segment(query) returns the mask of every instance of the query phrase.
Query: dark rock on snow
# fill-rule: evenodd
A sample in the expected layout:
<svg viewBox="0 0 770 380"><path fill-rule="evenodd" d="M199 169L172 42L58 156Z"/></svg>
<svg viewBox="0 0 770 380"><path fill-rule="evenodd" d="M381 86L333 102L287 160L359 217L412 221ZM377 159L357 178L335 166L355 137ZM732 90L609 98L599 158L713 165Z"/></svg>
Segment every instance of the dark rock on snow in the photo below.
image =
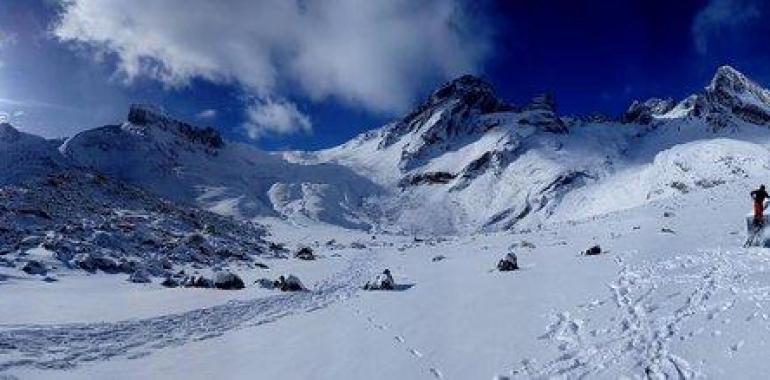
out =
<svg viewBox="0 0 770 380"><path fill-rule="evenodd" d="M274 288L278 288L282 291L303 291L307 290L298 277L293 275L289 275L285 277L280 275L279 279L274 282Z"/></svg>
<svg viewBox="0 0 770 380"><path fill-rule="evenodd" d="M232 290L243 289L245 285L241 278L235 274L231 272L221 271L216 273L213 280L213 284L215 288L219 289L228 290Z"/></svg>
<svg viewBox="0 0 770 380"><path fill-rule="evenodd" d="M152 283L150 275L146 270L142 269L138 269L130 275L128 281L135 283Z"/></svg>
<svg viewBox="0 0 770 380"><path fill-rule="evenodd" d="M498 263L496 268L500 271L509 271L518 270L519 268L517 260L517 256L514 253L510 252L502 259Z"/></svg>
<svg viewBox="0 0 770 380"><path fill-rule="evenodd" d="M35 275L43 275L47 273L47 268L44 264L36 260L29 260L24 266L21 270L28 274Z"/></svg>
<svg viewBox="0 0 770 380"><path fill-rule="evenodd" d="M296 258L303 260L313 260L317 259L312 249L308 247L301 247L303 248L299 249L295 255Z"/></svg>
<svg viewBox="0 0 770 380"><path fill-rule="evenodd" d="M602 253L602 250L600 246L599 245L595 245L584 252L584 255L598 255Z"/></svg>
<svg viewBox="0 0 770 380"><path fill-rule="evenodd" d="M395 282L393 278L389 269L385 269L382 273L377 275L373 280L368 282L364 287L365 290L393 290L395 287Z"/></svg>
<svg viewBox="0 0 770 380"><path fill-rule="evenodd" d="M161 283L162 286L169 288L174 288L179 286L179 282L174 279L173 277L169 276L167 276Z"/></svg>

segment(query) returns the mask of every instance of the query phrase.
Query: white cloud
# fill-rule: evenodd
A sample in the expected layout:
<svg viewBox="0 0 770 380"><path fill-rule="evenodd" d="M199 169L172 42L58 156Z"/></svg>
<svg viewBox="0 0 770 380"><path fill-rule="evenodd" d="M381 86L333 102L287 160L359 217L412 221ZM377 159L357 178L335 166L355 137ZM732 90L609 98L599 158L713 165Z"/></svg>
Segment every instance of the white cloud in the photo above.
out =
<svg viewBox="0 0 770 380"><path fill-rule="evenodd" d="M488 52L488 34L479 21L469 15L459 0L401 0L379 1L342 0L309 1L297 0L236 0L221 2L206 0L68 0L54 31L58 39L93 48L97 55L113 53L118 59L118 71L129 81L139 76L154 78L170 86L185 86L192 78L202 78L213 82L238 84L251 97L262 98L265 105L284 104L264 99L309 98L316 101L332 98L376 112L394 113L404 111L415 99L427 82L431 84L467 72L477 72Z"/></svg>
<svg viewBox="0 0 770 380"><path fill-rule="evenodd" d="M252 104L247 110L247 122L243 125L250 138L257 139L268 133L275 134L310 133L312 130L312 124L309 118L298 110L295 104L287 101L270 99L262 100L255 99Z"/></svg>
<svg viewBox="0 0 770 380"><path fill-rule="evenodd" d="M756 3L751 0L711 0L705 7L696 14L692 28L692 32L696 49L701 54L705 54L708 52L710 40L715 37L727 34L736 28L743 26L748 22L755 20L761 19L761 14Z"/></svg>
<svg viewBox="0 0 770 380"><path fill-rule="evenodd" d="M196 117L200 119L212 119L216 117L218 112L214 109L205 109L196 114Z"/></svg>

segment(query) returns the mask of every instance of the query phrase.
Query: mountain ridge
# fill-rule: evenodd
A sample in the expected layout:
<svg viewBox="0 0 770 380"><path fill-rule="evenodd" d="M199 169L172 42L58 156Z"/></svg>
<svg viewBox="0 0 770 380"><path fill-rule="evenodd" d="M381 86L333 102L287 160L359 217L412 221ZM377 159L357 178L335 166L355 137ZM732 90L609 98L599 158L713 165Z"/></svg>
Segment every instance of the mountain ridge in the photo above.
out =
<svg viewBox="0 0 770 380"><path fill-rule="evenodd" d="M278 217L295 224L322 222L360 229L444 233L507 229L517 226L535 225L559 212L563 198L574 191L608 180L633 162L653 162L657 155L677 144L705 138L740 137L741 130L756 127L767 129L770 120L763 117L770 108L770 93L734 69L721 66L705 89L676 103L671 98L655 98L634 102L619 120L595 118L578 119L558 115L555 100L549 95L536 96L529 104L519 107L498 98L492 85L478 77L466 75L442 85L412 112L394 122L364 133L339 146L315 152L263 152L247 145L225 140L214 128L199 128L171 116L155 106L138 104L130 106L126 122L83 131L54 147L55 142L36 137L26 139L39 148L13 147L6 162L32 162L30 173L51 174L43 168L75 167L92 171L147 189L161 197L241 219ZM0 140L20 139L23 133L8 125L0 127ZM670 194L664 184L652 183L651 194Z"/></svg>

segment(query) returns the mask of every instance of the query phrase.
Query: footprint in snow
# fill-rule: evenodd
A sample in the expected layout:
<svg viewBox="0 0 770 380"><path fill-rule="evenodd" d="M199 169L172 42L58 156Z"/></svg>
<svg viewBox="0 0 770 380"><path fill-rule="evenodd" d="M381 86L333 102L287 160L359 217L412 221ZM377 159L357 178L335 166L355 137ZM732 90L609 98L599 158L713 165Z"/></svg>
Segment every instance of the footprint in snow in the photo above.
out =
<svg viewBox="0 0 770 380"><path fill-rule="evenodd" d="M442 379L443 377L443 375L438 369L434 368L430 368L430 371L433 376L439 379Z"/></svg>
<svg viewBox="0 0 770 380"><path fill-rule="evenodd" d="M405 339L401 336L395 336L394 339L400 343L405 343Z"/></svg>
<svg viewBox="0 0 770 380"><path fill-rule="evenodd" d="M422 353L412 348L409 348L408 350L410 353L411 354L417 358L422 358Z"/></svg>

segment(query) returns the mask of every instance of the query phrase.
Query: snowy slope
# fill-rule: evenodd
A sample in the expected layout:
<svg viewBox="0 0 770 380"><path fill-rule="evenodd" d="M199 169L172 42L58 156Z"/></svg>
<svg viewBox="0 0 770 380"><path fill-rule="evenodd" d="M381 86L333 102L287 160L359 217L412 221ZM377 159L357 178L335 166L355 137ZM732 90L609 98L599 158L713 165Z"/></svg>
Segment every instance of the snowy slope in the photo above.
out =
<svg viewBox="0 0 770 380"><path fill-rule="evenodd" d="M365 228L370 224L358 215L364 201L362 196L378 193L378 187L346 168L331 164L305 165L287 162L279 156L260 151L243 144L226 142L212 129L201 129L176 120L149 106L135 105L130 110L127 122L121 125L107 126L83 132L67 140L60 148L63 155L77 166L99 171L107 175L148 189L165 198L200 206L208 210L242 219L264 216L282 215L297 222L320 221L352 228Z"/></svg>
<svg viewBox="0 0 770 380"><path fill-rule="evenodd" d="M333 237L342 244L364 240L367 249L322 250L339 254L311 263L287 262L282 270L298 270L311 281L311 294L252 293L251 299L207 307L170 314L159 308L155 317L143 314L138 320L70 325L17 325L0 327L0 347L15 347L0 354L0 373L33 378L234 378L334 379L527 378L719 378L723 377L760 378L770 369L763 356L770 338L767 283L770 270L766 248L741 248L745 200L734 195L750 189L754 181L746 179L699 191L656 200L631 209L574 221L547 223L532 232L482 234L474 236L421 240L380 234L374 241L355 231L316 228L276 230L277 238L291 240L303 234L320 241ZM361 292L360 286L369 274L388 267L405 290L393 292ZM493 272L494 262L511 248L518 254L521 271L508 273ZM605 254L587 257L577 254L593 244L601 244ZM136 290L145 298L164 297L155 287ZM29 298L46 289L26 290ZM84 299L78 302L87 305L99 300ZM38 313L51 313L41 304Z"/></svg>
<svg viewBox="0 0 770 380"><path fill-rule="evenodd" d="M594 118L579 119L558 117L553 99L543 95L524 107L508 105L496 98L490 85L477 78L462 77L440 88L413 112L401 120L360 136L341 146L315 153L285 154L289 159L301 162L332 162L347 166L362 175L370 176L383 187L397 190L381 202L383 219L394 231L452 233L530 227L552 217L557 209L578 209L578 213L606 212L633 206L673 193L672 184L688 191L722 184L726 180L712 174L692 173L688 183L678 184L671 166L674 161L697 167L702 159L721 161L737 160L729 170L745 170L758 179L766 174L763 168L765 151L762 147L718 144L714 149L727 151L698 154L693 152L662 153L680 144L718 138L725 138L753 143L756 138L765 142L770 119L770 93L732 68L726 66L718 69L711 83L702 91L677 104L671 99L654 99L633 103L620 119ZM620 190L633 192L621 202L606 201L610 194ZM574 204L580 199L602 204L598 206ZM695 143L678 149L694 151L701 148ZM559 206L569 193L572 202ZM745 160L752 161L747 168L741 168ZM722 166L702 170L725 170ZM569 213L562 212L561 218L570 218ZM615 181L625 185L604 185ZM670 155L683 155L675 160Z"/></svg>

